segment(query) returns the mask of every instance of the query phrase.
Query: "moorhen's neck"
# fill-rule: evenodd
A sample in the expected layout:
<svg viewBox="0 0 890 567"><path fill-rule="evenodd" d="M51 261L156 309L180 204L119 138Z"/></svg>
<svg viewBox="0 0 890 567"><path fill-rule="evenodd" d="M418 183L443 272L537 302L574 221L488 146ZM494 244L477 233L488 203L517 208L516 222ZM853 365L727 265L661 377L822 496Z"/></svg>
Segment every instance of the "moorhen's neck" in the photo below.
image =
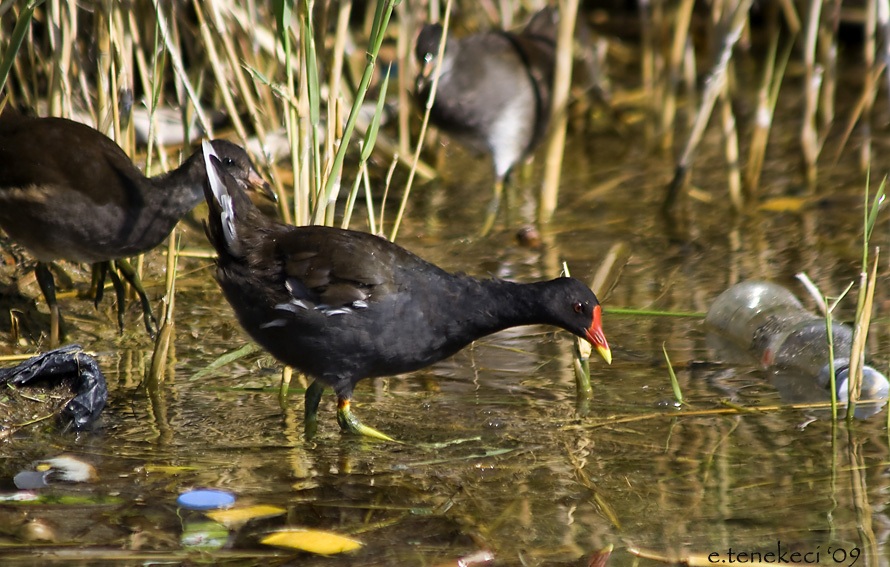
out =
<svg viewBox="0 0 890 567"><path fill-rule="evenodd" d="M149 198L162 203L166 214L180 218L186 214L204 200L203 185L206 174L206 170L201 152L197 151L193 154L176 169L152 177L148 180L154 188L153 194Z"/></svg>
<svg viewBox="0 0 890 567"><path fill-rule="evenodd" d="M133 172L129 176L129 183L121 182L124 188L128 206L119 210L126 217L116 220L119 230L116 236L114 252L109 253L114 257L124 257L146 252L161 243L169 234L175 225L199 203L203 200L203 178L205 170L200 152L188 158L179 168L147 179L136 167L132 166ZM123 172L119 169L119 175L123 176Z"/></svg>
<svg viewBox="0 0 890 567"><path fill-rule="evenodd" d="M542 324L557 326L567 330L563 322L556 318L553 312L552 304L554 281L548 281L529 283L518 283L493 279L477 281L478 286L467 293L468 300L464 307L465 323L471 328L474 339L515 326Z"/></svg>

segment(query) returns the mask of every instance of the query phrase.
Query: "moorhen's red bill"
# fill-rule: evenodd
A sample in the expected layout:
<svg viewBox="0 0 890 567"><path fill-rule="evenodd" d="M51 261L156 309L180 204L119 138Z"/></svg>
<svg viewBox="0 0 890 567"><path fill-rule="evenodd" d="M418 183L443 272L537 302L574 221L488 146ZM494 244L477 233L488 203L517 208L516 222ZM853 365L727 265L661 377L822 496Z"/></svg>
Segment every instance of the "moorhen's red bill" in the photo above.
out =
<svg viewBox="0 0 890 567"><path fill-rule="evenodd" d="M25 247L37 260L36 275L51 312L51 343L57 344L59 336L59 312L55 297L54 280L46 264L59 259L99 265L98 303L109 263L113 262L140 295L147 330L153 333L153 318L149 302L136 274L124 259L151 250L164 240L178 221L202 200L206 168L201 153L197 151L176 170L150 178L145 177L116 143L93 128L66 119L26 117L8 107L0 116L0 227L13 239ZM227 172L239 187L267 188L242 148L225 140L215 140L212 144ZM118 319L122 329L124 304L120 280L113 269L109 273L118 293Z"/></svg>
<svg viewBox="0 0 890 567"><path fill-rule="evenodd" d="M338 398L338 422L344 431L390 440L388 436L362 424L349 407L355 384L364 378L399 374L420 369L450 356L477 339L509 327L533 324L553 324L589 341L608 363L612 355L602 329L600 304L591 290L577 279L568 278L525 284L451 274L380 237L366 233L322 226L297 227L280 223L262 215L218 162L211 147L205 144L208 178L204 191L209 205L208 236L218 253L217 280L244 329L264 348L283 363L293 366L314 379L305 396L306 432L315 432L319 401L325 386L333 387Z"/></svg>
<svg viewBox="0 0 890 567"><path fill-rule="evenodd" d="M530 154L543 138L549 123L552 80L555 61L555 40L559 14L555 8L547 7L535 14L525 28L517 33L495 30L456 39L449 35L446 45L433 107L430 112L430 121L451 136L472 148L492 154L495 177L495 194L487 216L483 233L488 233L495 219L504 181L514 166ZM431 24L422 29L415 44L415 55L421 67L417 78L416 99L422 109L427 104L443 30L440 24Z"/></svg>

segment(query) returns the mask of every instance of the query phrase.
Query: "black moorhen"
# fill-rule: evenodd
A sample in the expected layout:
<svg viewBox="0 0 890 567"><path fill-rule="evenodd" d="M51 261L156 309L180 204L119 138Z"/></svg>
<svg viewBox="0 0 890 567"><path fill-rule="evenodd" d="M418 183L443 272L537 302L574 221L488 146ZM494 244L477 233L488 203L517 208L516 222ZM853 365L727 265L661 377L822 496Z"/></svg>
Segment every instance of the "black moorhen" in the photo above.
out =
<svg viewBox="0 0 890 567"><path fill-rule="evenodd" d="M314 379L305 395L305 420L308 435L316 430L318 405L325 386L333 387L338 399L338 422L344 431L392 441L387 435L361 423L349 407L355 384L363 378L399 374L420 369L454 354L474 340L509 327L532 324L553 324L589 341L608 363L612 356L601 326L601 307L591 289L572 277L527 284L451 274L382 238L366 233L322 226L295 227L269 219L258 210L219 163L212 148L204 144L208 176L205 193L209 206L208 237L218 253L217 280L240 322L253 339L283 363L291 365Z"/></svg>
<svg viewBox="0 0 890 567"><path fill-rule="evenodd" d="M524 29L517 33L500 30L494 30L447 41L434 103L429 115L431 122L456 139L474 149L492 154L495 177L494 198L489 208L483 233L488 233L495 219L504 182L514 166L530 154L543 138L549 123L552 80L555 61L555 43L558 15L556 8L548 7L536 13ZM424 107L428 98L443 30L440 24L425 25L416 40L415 55L421 67L417 80L416 96L418 104Z"/></svg>
<svg viewBox="0 0 890 567"><path fill-rule="evenodd" d="M202 200L205 168L201 152L196 152L176 170L150 178L145 177L116 143L93 128L66 119L26 117L8 107L0 116L0 226L11 238L24 246L37 259L36 276L51 312L50 342L54 347L59 341L59 310L56 302L54 280L47 263L60 259L99 265L96 303L100 302L106 271L113 262L140 295L147 330L152 334L154 320L147 297L135 272L123 258L147 252L164 240L178 221ZM242 148L228 141L218 140L212 142L226 170L240 187L267 188ZM123 328L123 287L114 269L109 272L118 294L118 321Z"/></svg>

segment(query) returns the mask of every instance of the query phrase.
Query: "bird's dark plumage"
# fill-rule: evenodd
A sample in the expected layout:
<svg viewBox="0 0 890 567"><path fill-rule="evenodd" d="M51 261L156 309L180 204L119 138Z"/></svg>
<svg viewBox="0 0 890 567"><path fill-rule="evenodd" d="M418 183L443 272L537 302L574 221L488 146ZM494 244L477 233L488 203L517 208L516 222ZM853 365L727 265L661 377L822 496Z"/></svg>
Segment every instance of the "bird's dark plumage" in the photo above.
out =
<svg viewBox="0 0 890 567"><path fill-rule="evenodd" d="M38 261L38 274L45 295L52 294L53 283L45 263L60 260L100 264L144 253L156 247L182 217L202 200L205 169L200 151L191 156L176 170L150 178L145 177L116 143L93 128L62 118L31 118L7 108L0 117L0 226L11 238L25 247ZM262 181L242 148L223 139L212 142L227 171L242 188ZM52 308L55 301L46 296Z"/></svg>
<svg viewBox="0 0 890 567"><path fill-rule="evenodd" d="M528 284L479 279L449 273L398 246L372 234L321 226L293 227L264 217L216 162L207 145L208 181L205 190L210 211L207 227L208 237L218 253L217 280L245 330L276 358L316 379L306 396L307 423L313 423L323 387L331 386L338 396L340 425L346 430L376 436L383 435L360 423L348 407L355 384L363 378L398 374L420 369L454 354L474 340L509 327L528 324L555 324L591 342L608 361L612 357L601 327L601 309L595 295L579 280L567 278Z"/></svg>

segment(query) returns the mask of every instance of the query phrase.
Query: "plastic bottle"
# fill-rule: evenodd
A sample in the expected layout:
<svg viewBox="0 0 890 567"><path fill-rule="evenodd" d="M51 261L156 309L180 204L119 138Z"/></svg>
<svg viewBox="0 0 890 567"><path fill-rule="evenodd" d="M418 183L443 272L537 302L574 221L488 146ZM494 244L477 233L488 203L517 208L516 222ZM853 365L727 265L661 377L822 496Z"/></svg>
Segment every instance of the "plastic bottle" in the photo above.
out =
<svg viewBox="0 0 890 567"><path fill-rule="evenodd" d="M755 359L765 368L790 372L813 381L818 387L827 388L830 381L829 358L826 324L823 317L807 311L798 299L786 288L770 282L747 281L732 286L717 297L707 314L706 325L714 332ZM832 327L835 372L838 401L845 402L848 396L847 380L853 335L852 328L834 321ZM870 366L864 366L860 399L867 400L887 399L890 389L890 383L885 376Z"/></svg>

